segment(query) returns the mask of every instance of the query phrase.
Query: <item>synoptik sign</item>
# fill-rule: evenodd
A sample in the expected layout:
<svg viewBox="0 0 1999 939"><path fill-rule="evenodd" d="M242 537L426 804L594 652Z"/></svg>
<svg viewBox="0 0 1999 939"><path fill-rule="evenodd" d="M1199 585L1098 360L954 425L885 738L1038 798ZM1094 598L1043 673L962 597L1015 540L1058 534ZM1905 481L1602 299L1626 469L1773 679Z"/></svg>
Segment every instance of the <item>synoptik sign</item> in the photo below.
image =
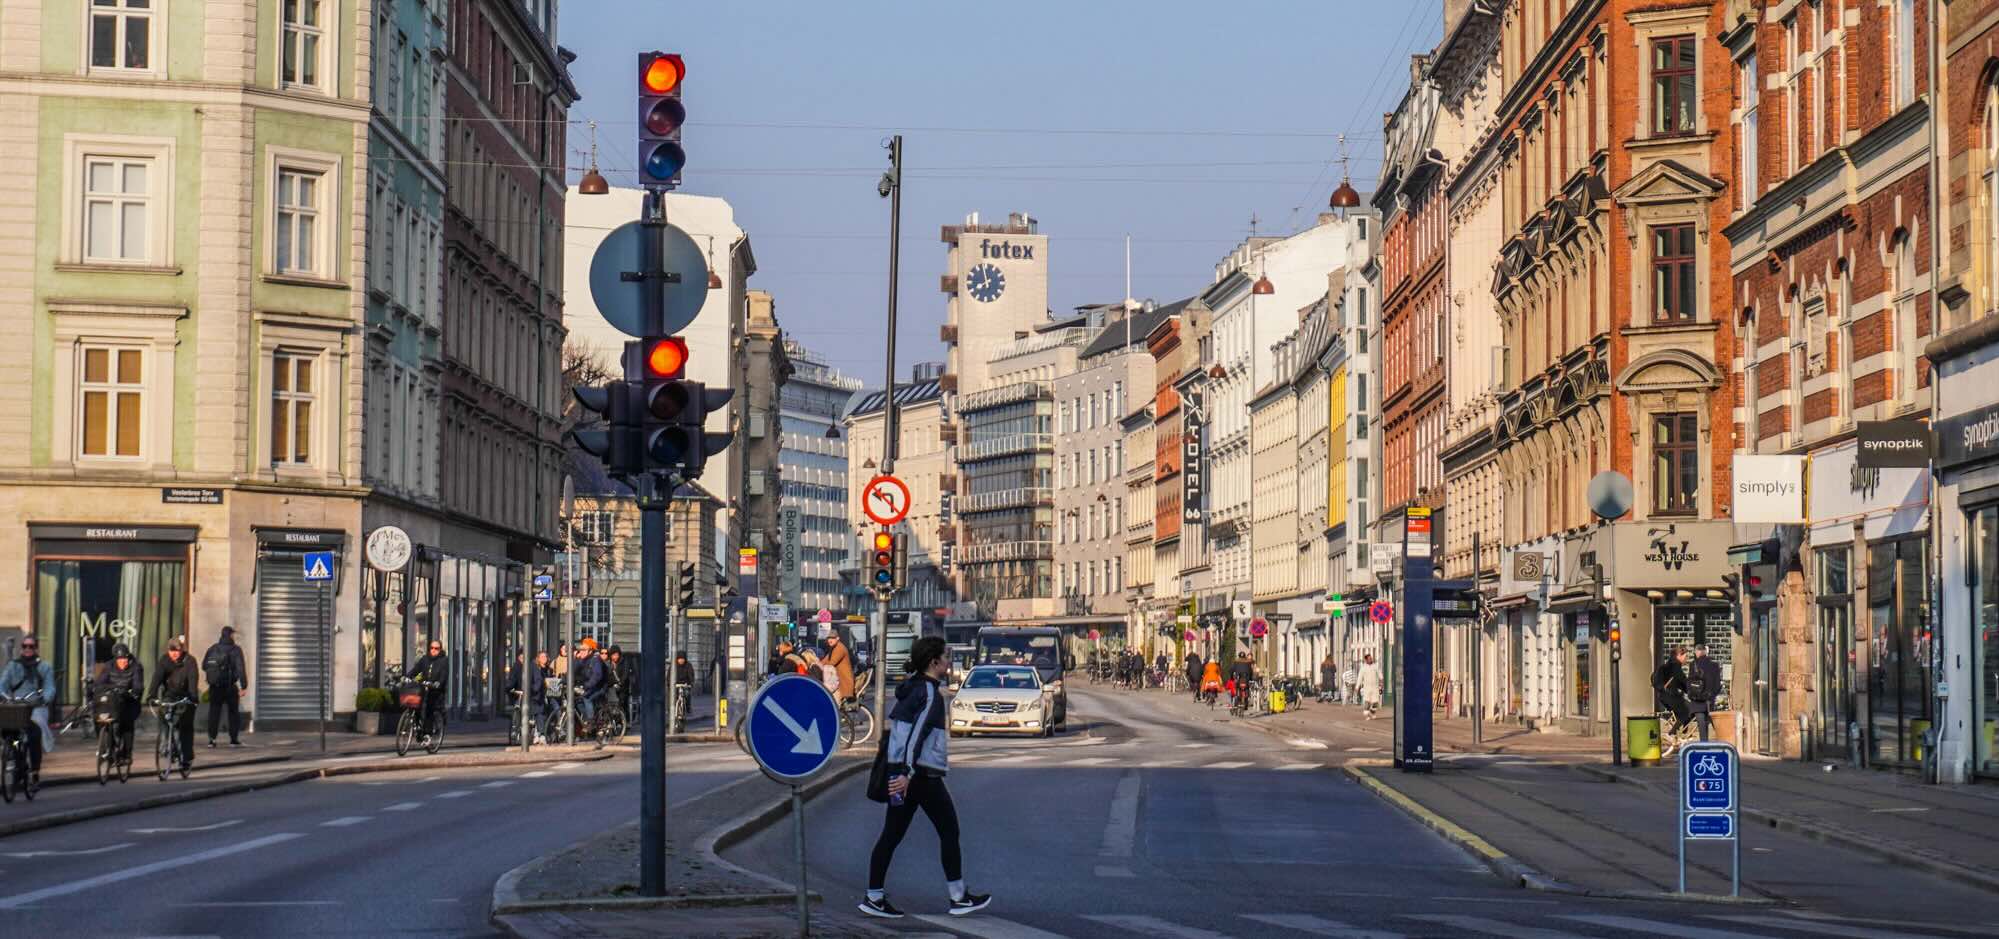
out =
<svg viewBox="0 0 1999 939"><path fill-rule="evenodd" d="M1932 456L1930 427L1922 420L1903 419L1882 421L1860 421L1857 426L1857 443L1856 466L1861 469L1926 468ZM1968 438L1982 435L1986 446L1999 432L1999 413L1979 424L1967 427L1960 432Z"/></svg>

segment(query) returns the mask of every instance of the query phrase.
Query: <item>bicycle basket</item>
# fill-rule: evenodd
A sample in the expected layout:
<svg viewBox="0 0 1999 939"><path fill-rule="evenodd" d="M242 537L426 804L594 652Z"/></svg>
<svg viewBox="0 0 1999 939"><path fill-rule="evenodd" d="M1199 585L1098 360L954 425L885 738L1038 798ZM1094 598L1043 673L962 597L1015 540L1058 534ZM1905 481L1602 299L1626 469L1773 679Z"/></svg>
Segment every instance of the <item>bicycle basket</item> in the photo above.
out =
<svg viewBox="0 0 1999 939"><path fill-rule="evenodd" d="M92 700L92 712L94 721L99 724L115 723L119 718L123 709L125 698L123 693L115 691L104 691L94 696Z"/></svg>
<svg viewBox="0 0 1999 939"><path fill-rule="evenodd" d="M10 703L0 703L0 732L14 732L26 730L31 724L32 705L24 703Z"/></svg>
<svg viewBox="0 0 1999 939"><path fill-rule="evenodd" d="M405 709L421 709L424 704L424 689L420 683L410 682L400 686L397 695L397 699L400 706Z"/></svg>

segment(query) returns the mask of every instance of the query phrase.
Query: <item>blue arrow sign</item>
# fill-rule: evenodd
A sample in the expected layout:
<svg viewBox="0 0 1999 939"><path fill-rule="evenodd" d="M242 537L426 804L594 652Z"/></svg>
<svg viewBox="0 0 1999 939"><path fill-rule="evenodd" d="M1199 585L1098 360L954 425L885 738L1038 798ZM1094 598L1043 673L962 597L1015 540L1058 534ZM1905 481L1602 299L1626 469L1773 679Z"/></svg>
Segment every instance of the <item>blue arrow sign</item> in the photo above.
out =
<svg viewBox="0 0 1999 939"><path fill-rule="evenodd" d="M1737 762L1734 747L1724 743L1709 742L1684 745L1679 756L1682 773L1683 810L1687 812L1733 812L1736 807L1735 789Z"/></svg>
<svg viewBox="0 0 1999 939"><path fill-rule="evenodd" d="M830 691L819 681L803 675L786 675L766 683L752 699L745 736L751 753L767 775L782 783L795 784L813 776L828 764L836 747L839 722L838 708Z"/></svg>
<svg viewBox="0 0 1999 939"><path fill-rule="evenodd" d="M326 582L334 579L335 553L331 551L307 552L303 556L302 572L303 580L307 582Z"/></svg>

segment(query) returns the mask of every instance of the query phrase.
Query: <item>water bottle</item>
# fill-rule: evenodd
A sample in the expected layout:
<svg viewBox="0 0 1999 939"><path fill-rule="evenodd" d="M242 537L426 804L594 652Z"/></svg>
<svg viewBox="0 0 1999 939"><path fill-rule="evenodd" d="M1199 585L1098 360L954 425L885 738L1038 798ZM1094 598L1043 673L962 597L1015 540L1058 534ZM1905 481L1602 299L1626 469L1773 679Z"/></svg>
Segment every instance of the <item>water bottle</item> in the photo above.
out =
<svg viewBox="0 0 1999 939"><path fill-rule="evenodd" d="M889 779L890 790L889 803L892 806L899 806L903 804L905 799L906 790L898 792L894 786L895 781L904 777L897 775L891 775Z"/></svg>

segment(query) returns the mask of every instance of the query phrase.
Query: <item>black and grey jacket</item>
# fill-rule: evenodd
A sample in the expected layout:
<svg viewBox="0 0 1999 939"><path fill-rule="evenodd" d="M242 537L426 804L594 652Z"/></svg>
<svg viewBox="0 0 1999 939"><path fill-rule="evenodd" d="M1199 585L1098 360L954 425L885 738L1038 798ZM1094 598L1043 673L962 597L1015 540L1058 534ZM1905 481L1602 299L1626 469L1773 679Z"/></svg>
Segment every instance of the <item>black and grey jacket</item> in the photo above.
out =
<svg viewBox="0 0 1999 939"><path fill-rule="evenodd" d="M947 703L937 682L921 674L906 678L895 692L896 701L890 710L890 733L888 743L888 762L891 772L907 773L913 767L926 775L943 776L948 772L947 737Z"/></svg>

